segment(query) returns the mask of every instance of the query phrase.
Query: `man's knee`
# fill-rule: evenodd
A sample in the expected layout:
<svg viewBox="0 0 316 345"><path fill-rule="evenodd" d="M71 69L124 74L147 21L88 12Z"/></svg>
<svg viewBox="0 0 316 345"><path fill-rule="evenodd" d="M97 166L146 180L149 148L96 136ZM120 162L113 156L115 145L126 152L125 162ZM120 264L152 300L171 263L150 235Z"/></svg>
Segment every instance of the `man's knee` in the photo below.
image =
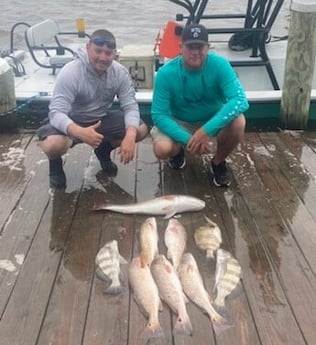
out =
<svg viewBox="0 0 316 345"><path fill-rule="evenodd" d="M48 157L50 159L54 159L59 157L66 153L71 146L72 142L71 139L65 136L61 135L52 135L50 136L49 136L43 140L39 141L39 146Z"/></svg>
<svg viewBox="0 0 316 345"><path fill-rule="evenodd" d="M232 128L233 132L241 134L243 134L245 130L246 122L245 116L242 114L241 114L234 120L232 124Z"/></svg>
<svg viewBox="0 0 316 345"><path fill-rule="evenodd" d="M146 124L144 123L143 123L138 127L137 131L136 140L138 142L142 140L147 136L148 132L148 128Z"/></svg>
<svg viewBox="0 0 316 345"><path fill-rule="evenodd" d="M170 140L171 141L166 141L168 140L164 141L158 141L154 142L153 147L154 152L157 158L162 159L166 159L173 156L178 152L181 145L174 142Z"/></svg>
<svg viewBox="0 0 316 345"><path fill-rule="evenodd" d="M228 136L231 138L237 138L241 139L243 137L245 129L246 124L246 120L243 114L241 114L236 118L227 126L222 131L224 136Z"/></svg>

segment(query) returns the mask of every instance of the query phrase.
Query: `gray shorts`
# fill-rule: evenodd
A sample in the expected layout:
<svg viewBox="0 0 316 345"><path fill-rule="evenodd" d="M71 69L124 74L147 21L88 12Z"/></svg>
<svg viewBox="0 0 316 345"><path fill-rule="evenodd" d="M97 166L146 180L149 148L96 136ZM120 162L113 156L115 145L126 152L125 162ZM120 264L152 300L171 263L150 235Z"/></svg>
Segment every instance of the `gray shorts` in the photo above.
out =
<svg viewBox="0 0 316 345"><path fill-rule="evenodd" d="M125 133L125 129L124 114L122 110L109 110L107 115L101 118L101 124L97 131L106 137L107 141L123 140ZM41 141L45 139L51 135L66 135L51 125L48 119L46 121L37 131L38 136ZM89 123L78 123L78 125L85 127L91 126L97 122L96 121ZM81 142L79 138L70 137L74 145Z"/></svg>
<svg viewBox="0 0 316 345"><path fill-rule="evenodd" d="M184 122L180 120L174 118L175 121L182 127L190 133L192 134L198 129L203 126L204 123L200 122L194 122L192 123ZM172 139L163 133L155 126L153 126L150 132L151 135L154 142L154 143L162 141L173 141Z"/></svg>

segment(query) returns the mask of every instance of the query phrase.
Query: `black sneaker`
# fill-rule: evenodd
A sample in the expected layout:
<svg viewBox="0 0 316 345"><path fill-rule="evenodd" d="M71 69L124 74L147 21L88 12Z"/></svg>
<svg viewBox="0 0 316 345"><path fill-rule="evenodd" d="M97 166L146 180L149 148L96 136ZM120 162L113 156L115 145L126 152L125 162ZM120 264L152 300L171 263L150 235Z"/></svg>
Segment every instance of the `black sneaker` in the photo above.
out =
<svg viewBox="0 0 316 345"><path fill-rule="evenodd" d="M103 171L110 176L115 176L117 174L118 168L116 164L111 160L100 160L100 164Z"/></svg>
<svg viewBox="0 0 316 345"><path fill-rule="evenodd" d="M213 172L213 182L217 187L221 187L228 186L232 183L230 174L226 165L226 161L224 161L216 165L215 165L212 160L211 165Z"/></svg>
<svg viewBox="0 0 316 345"><path fill-rule="evenodd" d="M53 188L58 188L56 189L65 188L66 186L66 177L63 169L63 165L62 158L60 157L58 158L53 160L49 160L49 169L50 187Z"/></svg>
<svg viewBox="0 0 316 345"><path fill-rule="evenodd" d="M179 152L179 153L174 156L169 158L167 162L167 163L169 167L176 170L184 168L186 164L184 149L182 146Z"/></svg>
<svg viewBox="0 0 316 345"><path fill-rule="evenodd" d="M115 176L117 173L118 169L117 165L113 162L112 161L110 157L110 154L113 149L113 148L109 142L102 142L100 146L94 150L95 153L100 163L102 170L107 174L111 176Z"/></svg>

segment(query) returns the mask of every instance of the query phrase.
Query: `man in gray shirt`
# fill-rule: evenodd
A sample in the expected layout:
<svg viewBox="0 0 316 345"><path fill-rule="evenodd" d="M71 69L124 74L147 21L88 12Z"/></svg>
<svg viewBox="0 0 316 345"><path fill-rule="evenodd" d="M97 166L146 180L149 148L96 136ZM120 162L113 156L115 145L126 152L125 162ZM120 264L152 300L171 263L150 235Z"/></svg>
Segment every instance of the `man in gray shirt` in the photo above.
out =
<svg viewBox="0 0 316 345"><path fill-rule="evenodd" d="M116 43L113 34L106 30L97 30L91 36L85 50L79 49L77 57L62 68L57 77L52 99L49 106L48 122L39 128L38 133L40 142L40 146L49 159L49 165L50 187L55 188L66 188L66 178L63 167L62 155L77 143L82 142L92 146L104 172L114 176L117 172L117 165L111 161L110 154L114 148L119 147L120 159L125 165L134 158L135 144L146 136L148 131L147 127L140 118L139 110L130 76L126 68L114 60L116 53ZM110 110L116 96L119 101L121 110Z"/></svg>

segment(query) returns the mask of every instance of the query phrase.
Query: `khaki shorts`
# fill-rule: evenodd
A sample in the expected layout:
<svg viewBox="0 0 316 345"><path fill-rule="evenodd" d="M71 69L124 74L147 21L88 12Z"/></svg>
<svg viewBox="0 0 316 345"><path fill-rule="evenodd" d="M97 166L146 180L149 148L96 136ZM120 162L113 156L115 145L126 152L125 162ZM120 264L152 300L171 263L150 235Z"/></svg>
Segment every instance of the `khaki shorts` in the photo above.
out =
<svg viewBox="0 0 316 345"><path fill-rule="evenodd" d="M179 125L190 133L192 134L198 129L203 126L204 123L202 122L195 122L191 123L180 121L182 120L176 119L174 117L174 119ZM173 141L172 139L163 133L155 126L153 126L150 132L151 135L154 142L154 143L162 141Z"/></svg>

